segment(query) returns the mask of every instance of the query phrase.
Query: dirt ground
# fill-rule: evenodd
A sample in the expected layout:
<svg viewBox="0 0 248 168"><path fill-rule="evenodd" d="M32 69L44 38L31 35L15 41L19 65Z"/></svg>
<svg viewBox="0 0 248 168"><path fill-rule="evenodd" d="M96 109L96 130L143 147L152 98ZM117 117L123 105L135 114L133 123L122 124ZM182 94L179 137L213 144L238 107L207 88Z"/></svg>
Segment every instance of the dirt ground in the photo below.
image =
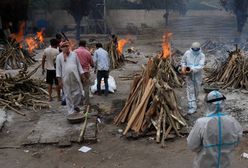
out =
<svg viewBox="0 0 248 168"><path fill-rule="evenodd" d="M21 146L27 135L37 124L44 114L55 114L62 113L66 110L55 99L51 104L51 109L34 111L30 110L23 110L27 115L27 117L20 116L13 112L7 111L7 119L0 133L0 147L10 147L5 149L0 149L0 167L9 168L112 168L124 168L128 167L133 168L176 168L183 167L188 168L192 167L194 153L187 148L186 137L166 141L166 147L162 149L159 143L157 145L153 137L146 137L135 140L131 140L127 139L121 135L120 131L123 127L118 127L112 124L114 116L120 111L129 92L131 80L122 80L117 77L137 73L141 71L141 65L146 63L148 56L154 56L157 52L161 50L161 42L164 29L159 29L156 34L151 34L132 36L136 41L132 44L128 44L127 48L132 46L141 53L138 55L130 55L130 59L137 60L137 64L126 63L122 68L111 71L110 75L114 77L117 83L117 91L107 97L94 95L91 99L91 104L97 104L102 110L100 116L101 123L99 123L97 143L72 144L70 147L62 148L52 144L42 145L43 144L25 146ZM231 25L234 20L233 16L227 15L221 16L222 23L214 20L212 15L204 18L204 35L200 35L200 29L199 24L203 18L198 15L176 18L169 28L174 33L174 37L172 40L173 46L185 52L193 40L198 40L203 43L206 39L227 41L233 40L237 37L235 33L235 24ZM247 108L247 94L238 91L222 90L227 98L227 111L229 112L241 122L245 131L248 123L247 119L248 113ZM241 143L235 151L232 159L234 168L243 168L248 167L248 159L241 159L240 155L244 152L248 153L248 135L244 135ZM185 87L176 90L182 112L186 114L187 106ZM190 127L198 117L204 115L205 108L204 103L201 103L199 112L188 118ZM77 150L82 146L88 146L93 149L86 153L82 153ZM203 102L205 93L201 92L199 101ZM37 72L36 77L43 78L41 70ZM226 27L222 33L227 36L220 35L220 27ZM213 59L213 55L206 55L207 60ZM53 129L48 124L46 131L50 131ZM95 79L95 75L92 71L92 79ZM37 54L38 60L41 55ZM246 38L244 34L241 38ZM183 25L187 27L183 29Z"/></svg>

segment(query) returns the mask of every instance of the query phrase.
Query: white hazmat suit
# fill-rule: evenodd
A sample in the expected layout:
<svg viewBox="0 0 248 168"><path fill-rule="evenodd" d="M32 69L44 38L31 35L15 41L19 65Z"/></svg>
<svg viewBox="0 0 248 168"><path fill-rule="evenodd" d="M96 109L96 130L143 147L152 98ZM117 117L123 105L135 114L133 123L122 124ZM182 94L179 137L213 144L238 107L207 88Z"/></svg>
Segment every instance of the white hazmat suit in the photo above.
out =
<svg viewBox="0 0 248 168"><path fill-rule="evenodd" d="M239 143L240 139L242 136L242 128L238 122L234 118L223 113L223 101L225 98L220 92L216 91L211 91L208 95L207 99L209 103L208 104L209 109L208 113L206 117L199 118L196 122L187 139L188 147L197 154L194 160L193 168L231 168L231 154L234 149Z"/></svg>
<svg viewBox="0 0 248 168"><path fill-rule="evenodd" d="M184 68L188 67L192 70L191 71L190 73L186 75L187 93L188 104L189 110L188 108L188 113L191 114L197 111L197 101L200 85L201 87L202 79L202 70L204 66L205 60L205 56L200 49L200 44L196 42L192 44L192 47L199 47L194 50L194 48L192 48L186 51L182 58L181 64L183 69ZM193 45L196 43L197 43L197 45Z"/></svg>

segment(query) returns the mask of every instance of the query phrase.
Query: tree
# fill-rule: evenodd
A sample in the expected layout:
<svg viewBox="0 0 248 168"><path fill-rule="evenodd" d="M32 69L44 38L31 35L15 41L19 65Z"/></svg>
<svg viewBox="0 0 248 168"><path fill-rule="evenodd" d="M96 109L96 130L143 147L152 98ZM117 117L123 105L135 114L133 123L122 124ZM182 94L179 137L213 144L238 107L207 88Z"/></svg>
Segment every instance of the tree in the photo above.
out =
<svg viewBox="0 0 248 168"><path fill-rule="evenodd" d="M170 10L179 11L180 14L185 15L187 11L187 7L186 6L188 2L188 0L151 0L141 0L141 3L144 5L145 9L149 9L147 10L154 9L158 9L162 7L164 10L165 8L165 13L163 17L165 18L165 22L167 26L168 25L169 11Z"/></svg>
<svg viewBox="0 0 248 168"><path fill-rule="evenodd" d="M48 12L52 12L53 10L62 9L66 10L69 14L73 17L76 24L76 39L79 40L80 38L80 27L81 21L83 17L88 15L90 10L90 2L94 0L52 0L54 1L46 0L30 0L30 6L34 9L42 9Z"/></svg>
<svg viewBox="0 0 248 168"><path fill-rule="evenodd" d="M23 1L15 0L1 0L0 3L0 15L2 19L3 28L9 28L8 25L9 27L8 23L11 22L12 24L12 33L14 33L18 32L19 24L20 21L26 21L27 19L28 1L29 0L21 0Z"/></svg>
<svg viewBox="0 0 248 168"><path fill-rule="evenodd" d="M247 20L248 14L248 1L246 0L220 0L221 5L225 8L226 11L230 11L234 13L236 17L237 23L237 30L240 34L241 33L245 24Z"/></svg>
<svg viewBox="0 0 248 168"><path fill-rule="evenodd" d="M80 38L80 27L81 21L83 17L83 16L87 16L89 14L90 0L68 0L66 5L65 6L65 10L67 10L73 17L75 21L76 25L76 39L79 40Z"/></svg>

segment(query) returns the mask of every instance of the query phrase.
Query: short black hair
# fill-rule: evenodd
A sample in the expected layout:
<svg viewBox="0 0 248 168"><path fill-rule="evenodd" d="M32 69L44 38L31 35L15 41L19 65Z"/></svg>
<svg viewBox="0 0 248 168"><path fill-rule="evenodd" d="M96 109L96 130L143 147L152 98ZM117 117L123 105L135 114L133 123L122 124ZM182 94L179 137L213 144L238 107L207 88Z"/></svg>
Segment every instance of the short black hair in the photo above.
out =
<svg viewBox="0 0 248 168"><path fill-rule="evenodd" d="M62 39L62 35L59 33L57 33L55 37L57 38L55 39Z"/></svg>
<svg viewBox="0 0 248 168"><path fill-rule="evenodd" d="M86 46L86 41L84 40L80 40L79 42L79 46L87 47Z"/></svg>
<svg viewBox="0 0 248 168"><path fill-rule="evenodd" d="M102 48L103 47L101 43L96 43L96 48Z"/></svg>
<svg viewBox="0 0 248 168"><path fill-rule="evenodd" d="M50 41L50 45L53 47L57 47L58 43L59 42L55 39L51 39Z"/></svg>

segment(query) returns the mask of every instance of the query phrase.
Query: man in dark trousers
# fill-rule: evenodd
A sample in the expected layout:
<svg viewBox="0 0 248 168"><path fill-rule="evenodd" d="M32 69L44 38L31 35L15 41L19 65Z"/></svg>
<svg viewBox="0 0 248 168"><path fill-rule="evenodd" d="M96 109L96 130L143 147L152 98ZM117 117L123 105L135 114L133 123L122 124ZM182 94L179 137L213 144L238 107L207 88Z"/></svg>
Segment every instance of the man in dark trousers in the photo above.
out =
<svg viewBox="0 0 248 168"><path fill-rule="evenodd" d="M105 90L104 92L105 96L108 96L109 89L108 88L108 81L110 65L110 61L109 56L107 51L102 48L102 44L101 43L97 43L96 46L96 51L94 53L93 60L94 62L97 75L97 91L100 96L101 94L101 82L102 78L104 78Z"/></svg>

